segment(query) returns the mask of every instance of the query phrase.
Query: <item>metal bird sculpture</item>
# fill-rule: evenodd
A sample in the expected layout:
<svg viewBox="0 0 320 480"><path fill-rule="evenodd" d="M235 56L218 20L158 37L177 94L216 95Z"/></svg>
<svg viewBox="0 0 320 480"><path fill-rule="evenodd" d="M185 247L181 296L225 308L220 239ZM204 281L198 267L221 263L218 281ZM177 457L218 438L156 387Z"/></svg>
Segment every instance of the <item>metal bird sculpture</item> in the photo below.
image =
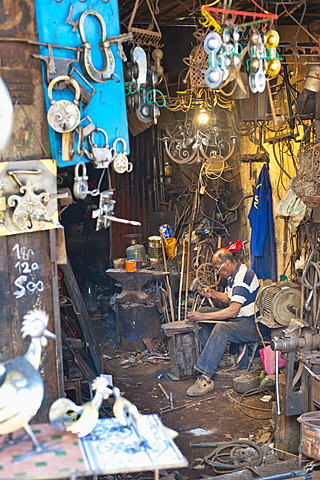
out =
<svg viewBox="0 0 320 480"><path fill-rule="evenodd" d="M139 438L141 443L151 444L155 440L154 431L148 419L148 416L141 414L136 406L126 399L119 395L116 399L113 408L113 413L121 425L127 427L131 427L135 431ZM177 437L178 432L161 424L158 427L167 439L171 440Z"/></svg>
<svg viewBox="0 0 320 480"><path fill-rule="evenodd" d="M110 386L105 376L96 377L92 384L92 389L95 390L95 394L91 401L79 406L71 400L67 398L58 398L51 406L49 412L49 419L51 424L59 429L67 428L66 430L76 434L80 438L85 436L91 433L95 427L99 417L99 410L103 401L111 396L115 398L113 409L114 415L122 426L131 428L135 431L139 438L141 443L148 443L154 441L154 434L147 417L139 412L136 406L126 399L121 397L119 388ZM161 430L168 439L172 439L179 435L175 431L161 424Z"/></svg>
<svg viewBox="0 0 320 480"><path fill-rule="evenodd" d="M57 338L54 334L50 332L46 329L49 317L46 312L42 310L35 309L28 312L24 317L21 330L22 338L31 337L31 341L28 349L25 355L12 359L0 364L0 434L10 434L24 427L24 429L31 439L34 445L34 453L39 453L43 450L36 438L29 425L29 421L36 415L42 403L44 392L44 386L43 381L38 370L41 362L41 356L42 348L46 346L48 342L47 338ZM13 440L10 440L10 445L17 443Z"/></svg>
<svg viewBox="0 0 320 480"><path fill-rule="evenodd" d="M95 392L95 394L91 401L79 406L71 400L67 398L58 398L51 406L49 412L49 420L52 425L59 429L64 428L68 431L77 434L79 438L88 435L94 428L99 417L99 410L103 401L113 394L113 388L109 386L106 377L100 376L93 379L92 388Z"/></svg>

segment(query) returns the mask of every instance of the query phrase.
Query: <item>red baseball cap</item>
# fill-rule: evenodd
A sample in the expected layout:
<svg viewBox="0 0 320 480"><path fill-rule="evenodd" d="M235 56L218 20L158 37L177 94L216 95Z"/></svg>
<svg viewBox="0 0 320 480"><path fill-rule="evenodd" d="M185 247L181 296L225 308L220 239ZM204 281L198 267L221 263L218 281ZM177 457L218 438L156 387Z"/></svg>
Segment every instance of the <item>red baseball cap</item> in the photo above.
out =
<svg viewBox="0 0 320 480"><path fill-rule="evenodd" d="M236 253L236 252L240 251L243 246L243 243L239 240L237 240L237 241L233 243L229 243L229 245L225 248L228 250L232 253Z"/></svg>

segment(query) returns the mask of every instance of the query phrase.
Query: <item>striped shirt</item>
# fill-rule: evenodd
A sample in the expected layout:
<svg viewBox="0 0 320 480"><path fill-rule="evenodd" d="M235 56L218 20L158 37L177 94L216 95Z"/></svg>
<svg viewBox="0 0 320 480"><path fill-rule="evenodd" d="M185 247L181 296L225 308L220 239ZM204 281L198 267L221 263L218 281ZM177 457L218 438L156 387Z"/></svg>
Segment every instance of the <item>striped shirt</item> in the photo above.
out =
<svg viewBox="0 0 320 480"><path fill-rule="evenodd" d="M239 262L233 275L228 278L228 282L225 291L228 294L229 302L237 302L242 304L237 317L246 317L254 315L255 301L259 286L258 279L254 271L243 264Z"/></svg>

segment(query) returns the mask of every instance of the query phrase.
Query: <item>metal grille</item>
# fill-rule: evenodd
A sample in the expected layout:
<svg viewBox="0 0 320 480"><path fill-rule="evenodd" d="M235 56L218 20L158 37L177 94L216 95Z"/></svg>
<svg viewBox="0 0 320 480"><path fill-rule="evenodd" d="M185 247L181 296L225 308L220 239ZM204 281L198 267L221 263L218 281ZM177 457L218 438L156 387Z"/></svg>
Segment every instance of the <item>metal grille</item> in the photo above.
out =
<svg viewBox="0 0 320 480"><path fill-rule="evenodd" d="M296 176L292 181L292 188L298 197L309 207L313 208L320 204L320 143L311 143L301 148L298 155L299 169Z"/></svg>

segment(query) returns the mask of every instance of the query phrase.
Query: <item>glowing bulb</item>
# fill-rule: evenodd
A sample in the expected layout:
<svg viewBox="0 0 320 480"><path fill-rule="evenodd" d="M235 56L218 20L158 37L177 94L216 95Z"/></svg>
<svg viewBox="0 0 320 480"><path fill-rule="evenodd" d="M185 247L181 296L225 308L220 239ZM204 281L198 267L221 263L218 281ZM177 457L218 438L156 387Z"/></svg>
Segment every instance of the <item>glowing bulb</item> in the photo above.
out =
<svg viewBox="0 0 320 480"><path fill-rule="evenodd" d="M209 115L207 111L203 108L202 108L197 118L199 124L203 125L208 123L209 119Z"/></svg>

